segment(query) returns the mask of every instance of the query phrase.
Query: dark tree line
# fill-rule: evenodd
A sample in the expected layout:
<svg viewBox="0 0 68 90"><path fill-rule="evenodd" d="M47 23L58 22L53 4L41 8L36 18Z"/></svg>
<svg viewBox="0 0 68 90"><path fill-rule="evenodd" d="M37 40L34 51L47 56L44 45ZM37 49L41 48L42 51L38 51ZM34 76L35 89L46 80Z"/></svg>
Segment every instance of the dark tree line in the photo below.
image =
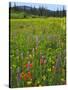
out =
<svg viewBox="0 0 68 90"><path fill-rule="evenodd" d="M61 10L57 8L57 10L56 11L48 10L49 9L42 7L44 6L40 7L39 5L39 8L34 7L22 6L17 6L15 2L13 7L11 7L11 3L9 3L9 6L10 8L16 10L14 11L19 11L24 12L30 15L43 16L48 17L52 16L53 17L62 17L66 16L66 11L64 6L63 5L63 10Z"/></svg>

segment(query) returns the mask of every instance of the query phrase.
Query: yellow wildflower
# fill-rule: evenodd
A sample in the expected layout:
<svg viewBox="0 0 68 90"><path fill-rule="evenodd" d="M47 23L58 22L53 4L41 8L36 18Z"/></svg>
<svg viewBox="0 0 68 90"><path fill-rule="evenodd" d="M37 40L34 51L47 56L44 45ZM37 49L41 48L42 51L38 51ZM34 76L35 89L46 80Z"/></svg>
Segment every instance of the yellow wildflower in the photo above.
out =
<svg viewBox="0 0 68 90"><path fill-rule="evenodd" d="M32 83L32 81L27 81L27 85L31 85Z"/></svg>
<svg viewBox="0 0 68 90"><path fill-rule="evenodd" d="M61 78L62 83L64 80L64 78Z"/></svg>
<svg viewBox="0 0 68 90"><path fill-rule="evenodd" d="M41 78L44 80L46 80L46 76L45 75Z"/></svg>
<svg viewBox="0 0 68 90"><path fill-rule="evenodd" d="M51 68L48 68L48 71L51 72Z"/></svg>

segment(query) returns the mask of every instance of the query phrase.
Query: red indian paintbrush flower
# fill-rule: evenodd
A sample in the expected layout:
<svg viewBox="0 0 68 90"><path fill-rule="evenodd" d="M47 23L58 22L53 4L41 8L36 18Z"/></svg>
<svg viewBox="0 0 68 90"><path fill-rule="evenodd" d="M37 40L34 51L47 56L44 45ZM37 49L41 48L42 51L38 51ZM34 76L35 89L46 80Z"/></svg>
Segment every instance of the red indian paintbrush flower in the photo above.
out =
<svg viewBox="0 0 68 90"><path fill-rule="evenodd" d="M31 67L32 69L32 62L31 64L29 60L28 63L24 66L26 66L28 72L30 69Z"/></svg>
<svg viewBox="0 0 68 90"><path fill-rule="evenodd" d="M30 78L31 80L32 76L32 75L30 71L27 73L29 79Z"/></svg>
<svg viewBox="0 0 68 90"><path fill-rule="evenodd" d="M22 72L20 75L20 80L22 80L22 78L25 80L33 78L32 77L32 75L30 71L29 71L26 73Z"/></svg>
<svg viewBox="0 0 68 90"><path fill-rule="evenodd" d="M28 78L26 72L24 75L24 80L27 80Z"/></svg>
<svg viewBox="0 0 68 90"><path fill-rule="evenodd" d="M29 67L33 68L32 67L32 64L26 64L27 69Z"/></svg>
<svg viewBox="0 0 68 90"><path fill-rule="evenodd" d="M20 76L20 78L24 78L24 80L27 80L27 74L23 72L22 72Z"/></svg>

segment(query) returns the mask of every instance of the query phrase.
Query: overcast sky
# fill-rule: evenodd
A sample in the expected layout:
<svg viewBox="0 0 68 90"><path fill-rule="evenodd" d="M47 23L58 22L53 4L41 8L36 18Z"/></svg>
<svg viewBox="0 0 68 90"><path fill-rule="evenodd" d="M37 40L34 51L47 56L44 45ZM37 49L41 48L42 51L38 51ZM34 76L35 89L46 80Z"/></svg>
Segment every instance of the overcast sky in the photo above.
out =
<svg viewBox="0 0 68 90"><path fill-rule="evenodd" d="M42 6L47 8L51 10L58 10L56 9L62 10L63 9L63 5L51 4L47 4L43 3L45 4L39 3L28 3L20 2L16 2L16 5L19 6L25 6L23 5L27 6L31 6L34 7L34 6L38 8L39 6L43 7ZM11 6L14 6L14 2L11 2Z"/></svg>

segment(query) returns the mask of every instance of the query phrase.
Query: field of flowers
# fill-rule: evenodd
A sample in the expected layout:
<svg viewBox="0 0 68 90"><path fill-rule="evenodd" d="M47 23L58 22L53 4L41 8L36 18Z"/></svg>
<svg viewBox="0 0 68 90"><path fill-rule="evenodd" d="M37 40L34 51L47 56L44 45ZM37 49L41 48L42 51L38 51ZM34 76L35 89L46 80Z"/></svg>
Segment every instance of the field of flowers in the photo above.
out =
<svg viewBox="0 0 68 90"><path fill-rule="evenodd" d="M15 87L26 87L41 86L58 85L66 84L66 19L64 18L47 18L43 19L41 18L38 18L34 19L10 19L10 87L14 88Z"/></svg>

